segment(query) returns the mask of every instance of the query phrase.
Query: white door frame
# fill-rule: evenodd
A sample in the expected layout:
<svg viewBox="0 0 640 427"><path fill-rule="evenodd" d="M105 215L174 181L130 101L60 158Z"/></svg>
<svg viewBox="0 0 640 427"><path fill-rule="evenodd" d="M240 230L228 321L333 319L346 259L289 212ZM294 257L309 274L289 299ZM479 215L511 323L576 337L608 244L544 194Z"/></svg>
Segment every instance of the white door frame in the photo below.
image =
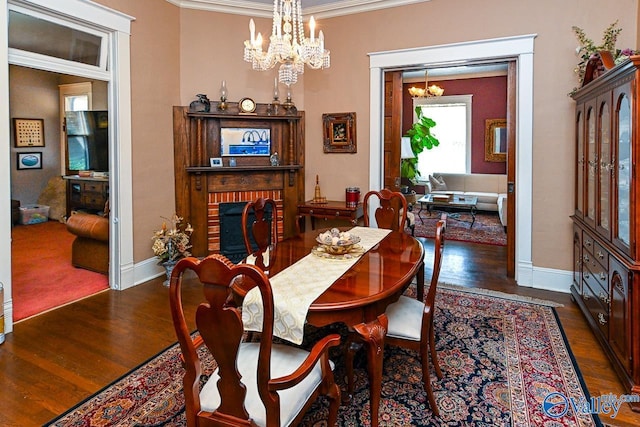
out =
<svg viewBox="0 0 640 427"><path fill-rule="evenodd" d="M384 71L388 69L397 69L446 65L462 65L469 62L516 59L517 68L516 122L517 126L516 145L517 200L516 211L516 266L515 279L520 286L533 286L532 240L532 165L533 121L533 59L535 34L400 50L370 53L370 189L380 189L383 185L383 121Z"/></svg>
<svg viewBox="0 0 640 427"><path fill-rule="evenodd" d="M81 0L0 0L0 27L6 29L0 33L0 56L5 64L11 64L108 81L109 92L110 136L109 159L111 167L110 176L110 256L109 281L111 288L121 290L134 285L133 265L133 232L131 142L130 46L130 23L134 18L93 2ZM83 67L65 66L23 56L9 56L7 31L8 25L7 3L33 8L40 12L62 17L83 26L89 23L109 33L108 52L110 66L106 72L94 72ZM10 182L10 132L8 126L1 126L0 132L0 200L6 201L11 199ZM4 286L5 333L13 331L13 312L10 257L0 257L0 281ZM0 210L0 253L11 254L11 216L9 203L1 203L7 208ZM9 108L9 78L8 65L0 68L0 122L10 123Z"/></svg>

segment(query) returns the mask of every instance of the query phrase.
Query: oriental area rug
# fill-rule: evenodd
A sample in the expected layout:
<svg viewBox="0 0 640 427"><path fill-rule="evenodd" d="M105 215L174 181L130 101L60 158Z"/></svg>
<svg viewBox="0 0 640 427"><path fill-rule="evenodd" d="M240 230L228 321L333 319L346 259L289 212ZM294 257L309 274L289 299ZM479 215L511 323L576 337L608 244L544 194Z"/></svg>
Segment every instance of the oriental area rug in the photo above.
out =
<svg viewBox="0 0 640 427"><path fill-rule="evenodd" d="M497 213L489 212L478 212L472 228L471 226L472 218L471 214L464 212L447 212L447 224L446 239L451 240L493 245L506 246L507 242L507 235ZM431 214L424 208L418 217L419 208L413 212L416 213L416 222L414 234L417 237L433 238L437 222L440 218L440 212Z"/></svg>
<svg viewBox="0 0 640 427"><path fill-rule="evenodd" d="M484 294L442 286L438 290L435 316L437 351L444 378L438 380L432 367L431 378L441 418L433 416L421 379L421 365L416 353L388 345L385 352L379 425L388 426L602 426L597 416L582 412L569 402L587 402L589 397L551 303L526 300L498 293ZM183 373L179 360L180 349L174 345L48 424L54 426L134 425L139 426L185 426L181 377ZM361 350L355 363L355 394L351 404L340 407L338 426L370 426L369 390L364 355ZM327 418L327 401L321 397L306 414L302 426L325 426ZM337 352L331 356L336 363L336 381L345 387L343 353ZM209 354L206 371L209 375L215 365Z"/></svg>

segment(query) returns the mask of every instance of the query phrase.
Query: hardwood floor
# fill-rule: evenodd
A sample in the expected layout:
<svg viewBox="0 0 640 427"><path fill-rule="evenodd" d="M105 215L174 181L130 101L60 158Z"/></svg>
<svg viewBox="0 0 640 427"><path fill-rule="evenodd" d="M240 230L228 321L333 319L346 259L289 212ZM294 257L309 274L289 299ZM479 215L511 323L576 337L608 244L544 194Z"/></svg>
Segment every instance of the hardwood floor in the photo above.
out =
<svg viewBox="0 0 640 427"><path fill-rule="evenodd" d="M167 289L162 286L162 277L124 291L108 291L16 324L12 334L7 335L5 344L0 345L0 387L2 398L0 426L34 426L41 425L96 392L176 341L169 312ZM506 248L448 241L445 249L440 282L494 290L556 301L563 304L557 311L585 381L592 396L607 394L622 395L625 391L570 295L519 287L505 276ZM616 426L640 426L640 414L634 413L625 405L614 420L603 415L602 422ZM193 307L202 300L201 291L195 288L186 290L183 297L186 307ZM427 255L432 242L426 240ZM193 313L187 313L187 318L193 318Z"/></svg>

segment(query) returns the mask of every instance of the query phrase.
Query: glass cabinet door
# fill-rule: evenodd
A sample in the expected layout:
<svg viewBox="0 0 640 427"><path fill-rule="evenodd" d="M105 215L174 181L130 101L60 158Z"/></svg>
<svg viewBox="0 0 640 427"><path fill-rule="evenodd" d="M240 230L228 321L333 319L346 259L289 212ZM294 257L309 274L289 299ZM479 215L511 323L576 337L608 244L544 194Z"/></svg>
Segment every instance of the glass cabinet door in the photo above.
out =
<svg viewBox="0 0 640 427"><path fill-rule="evenodd" d="M585 167L584 132L584 105L577 106L576 125L576 157L577 165L575 189L575 215L582 218L584 213L584 187Z"/></svg>
<svg viewBox="0 0 640 427"><path fill-rule="evenodd" d="M611 174L613 167L611 163L611 142L610 144L611 135L610 92L605 96L598 98L599 112L599 126L598 130L599 150L599 163L596 169L599 173L597 197L598 209L597 228L599 233L607 239L610 239L610 214L611 210L610 195Z"/></svg>
<svg viewBox="0 0 640 427"><path fill-rule="evenodd" d="M630 229L631 213L630 209L631 191L631 183L632 149L631 140L632 136L631 115L630 83L614 90L615 113L614 117L615 131L614 135L615 139L614 162L616 166L615 175L615 212L614 243L629 253L631 240Z"/></svg>
<svg viewBox="0 0 640 427"><path fill-rule="evenodd" d="M596 168L598 163L597 159L596 142L596 109L594 105L587 105L586 118L587 144L586 145L587 165L586 190L585 221L593 227L595 227L596 205L596 200L595 196L596 188Z"/></svg>

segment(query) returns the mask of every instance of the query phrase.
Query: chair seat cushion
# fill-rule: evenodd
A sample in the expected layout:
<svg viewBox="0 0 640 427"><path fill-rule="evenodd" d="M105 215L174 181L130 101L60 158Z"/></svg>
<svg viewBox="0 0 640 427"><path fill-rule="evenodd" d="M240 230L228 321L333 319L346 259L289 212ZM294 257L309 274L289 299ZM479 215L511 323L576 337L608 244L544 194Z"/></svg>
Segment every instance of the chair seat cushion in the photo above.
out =
<svg viewBox="0 0 640 427"><path fill-rule="evenodd" d="M246 387L247 393L245 403L247 411L255 422L261 426L266 426L266 410L258 393L257 384L257 366L259 354L259 343L242 343L240 347L237 362L238 370L242 377L242 382ZM301 382L292 388L278 392L280 396L280 419L283 426L289 425L303 408L309 397L322 381L322 373L319 361L311 373ZM291 346L274 344L272 349L271 366L271 377L276 378L291 374L296 369L300 366L309 353L304 350ZM202 389L200 396L202 410L213 411L220 405L220 397L217 386L219 376L217 368ZM333 362L330 368L334 368Z"/></svg>
<svg viewBox="0 0 640 427"><path fill-rule="evenodd" d="M386 312L388 319L388 327L387 336L391 337L407 339L420 342L422 321L425 304L413 298L405 296L401 296L398 301L388 306Z"/></svg>

